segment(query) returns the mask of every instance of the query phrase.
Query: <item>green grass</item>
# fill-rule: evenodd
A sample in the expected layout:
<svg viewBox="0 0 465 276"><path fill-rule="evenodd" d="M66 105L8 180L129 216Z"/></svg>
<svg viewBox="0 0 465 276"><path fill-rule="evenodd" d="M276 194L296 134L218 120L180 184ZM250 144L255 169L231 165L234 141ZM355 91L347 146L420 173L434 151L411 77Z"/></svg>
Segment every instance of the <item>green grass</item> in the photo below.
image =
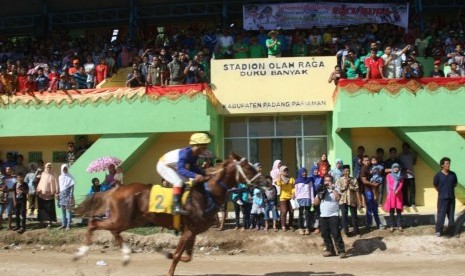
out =
<svg viewBox="0 0 465 276"><path fill-rule="evenodd" d="M130 229L125 232L146 236L162 232L162 228L160 227L140 227L138 228ZM164 229L163 232L166 233L176 234L176 231L172 230Z"/></svg>

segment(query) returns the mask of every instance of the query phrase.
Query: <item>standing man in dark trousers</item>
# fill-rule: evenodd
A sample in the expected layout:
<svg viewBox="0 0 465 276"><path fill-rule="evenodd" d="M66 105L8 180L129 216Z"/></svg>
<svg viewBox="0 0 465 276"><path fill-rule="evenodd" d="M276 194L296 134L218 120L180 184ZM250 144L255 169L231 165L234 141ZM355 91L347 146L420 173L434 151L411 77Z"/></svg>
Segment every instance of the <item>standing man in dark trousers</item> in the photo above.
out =
<svg viewBox="0 0 465 276"><path fill-rule="evenodd" d="M399 156L401 163L403 173L404 181L404 185L402 189L403 191L404 208L410 207L416 211L416 207L415 198L416 192L414 170L414 166L417 160L416 152L412 151L408 143L404 142L402 145L402 152Z"/></svg>
<svg viewBox="0 0 465 276"><path fill-rule="evenodd" d="M318 192L314 200L314 205L319 205L321 213L320 216L320 221L321 235L325 243L326 251L322 256L327 257L336 256L336 252L335 248L336 246L340 258L346 258L345 247L340 231L339 216L339 202L341 195L339 188L334 184L333 179L330 175L324 176L324 187L322 191Z"/></svg>
<svg viewBox="0 0 465 276"><path fill-rule="evenodd" d="M440 161L440 165L441 169L435 176L433 182L435 188L438 192L437 214L437 218L435 234L439 238L442 234L446 215L448 219L448 225L447 229L452 231L454 225L455 207L455 195L454 190L457 185L457 178L456 174L452 171L450 171L450 166L451 160L447 157L443 157Z"/></svg>

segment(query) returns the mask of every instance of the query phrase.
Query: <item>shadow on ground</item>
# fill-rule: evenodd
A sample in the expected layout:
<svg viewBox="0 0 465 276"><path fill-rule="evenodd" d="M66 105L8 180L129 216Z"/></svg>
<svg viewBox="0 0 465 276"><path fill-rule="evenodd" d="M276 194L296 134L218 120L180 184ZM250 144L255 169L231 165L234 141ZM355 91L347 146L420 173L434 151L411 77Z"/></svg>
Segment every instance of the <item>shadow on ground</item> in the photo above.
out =
<svg viewBox="0 0 465 276"><path fill-rule="evenodd" d="M372 253L378 249L382 251L386 250L387 248L386 244L382 241L384 237L376 237L364 239L359 239L354 242L352 246L347 252L349 256L354 257L352 256L368 255Z"/></svg>

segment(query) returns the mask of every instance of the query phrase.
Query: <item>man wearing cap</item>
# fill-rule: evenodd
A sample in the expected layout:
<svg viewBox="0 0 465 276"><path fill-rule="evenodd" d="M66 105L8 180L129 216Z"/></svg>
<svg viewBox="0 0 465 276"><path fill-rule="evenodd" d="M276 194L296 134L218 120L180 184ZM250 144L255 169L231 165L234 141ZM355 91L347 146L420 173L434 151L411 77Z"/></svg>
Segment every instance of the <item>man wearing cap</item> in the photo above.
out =
<svg viewBox="0 0 465 276"><path fill-rule="evenodd" d="M204 152L207 148L207 146L211 141L210 137L204 133L195 133L191 135L189 142L190 146L184 148L173 150L163 155L159 160L156 166L157 171L161 177L173 185L173 215L188 215L189 212L181 208L181 202L184 186L184 182L193 179L197 184L207 179L203 176L203 172L197 164L197 160L200 154Z"/></svg>
<svg viewBox="0 0 465 276"><path fill-rule="evenodd" d="M270 31L268 34L270 38L266 40L266 46L268 50L268 58L273 58L280 57L281 55L281 43L278 39L277 37L278 33L275 31Z"/></svg>
<svg viewBox="0 0 465 276"><path fill-rule="evenodd" d="M430 77L437 78L441 77L445 77L445 75L444 73L440 68L441 61L440 60L436 60L435 62L434 60L434 67L432 71L431 72Z"/></svg>
<svg viewBox="0 0 465 276"><path fill-rule="evenodd" d="M182 85L184 81L184 72L185 66L179 59L179 53L175 52L172 55L172 60L167 66L169 71L170 81L170 85Z"/></svg>

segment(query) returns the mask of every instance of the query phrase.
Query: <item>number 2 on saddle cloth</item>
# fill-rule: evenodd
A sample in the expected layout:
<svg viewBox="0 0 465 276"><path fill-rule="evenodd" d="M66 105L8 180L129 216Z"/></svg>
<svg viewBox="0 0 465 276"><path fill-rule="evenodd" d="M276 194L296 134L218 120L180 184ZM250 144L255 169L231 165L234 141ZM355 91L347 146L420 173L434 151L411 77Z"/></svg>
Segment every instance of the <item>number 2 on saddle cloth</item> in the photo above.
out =
<svg viewBox="0 0 465 276"><path fill-rule="evenodd" d="M149 212L157 213L161 213L172 214L173 197L173 193L172 188L166 188L159 185L153 185L150 193L149 204ZM180 217L180 215L173 216L173 228L179 231L180 223ZM189 190L186 190L182 197L182 204L185 204L189 195Z"/></svg>

